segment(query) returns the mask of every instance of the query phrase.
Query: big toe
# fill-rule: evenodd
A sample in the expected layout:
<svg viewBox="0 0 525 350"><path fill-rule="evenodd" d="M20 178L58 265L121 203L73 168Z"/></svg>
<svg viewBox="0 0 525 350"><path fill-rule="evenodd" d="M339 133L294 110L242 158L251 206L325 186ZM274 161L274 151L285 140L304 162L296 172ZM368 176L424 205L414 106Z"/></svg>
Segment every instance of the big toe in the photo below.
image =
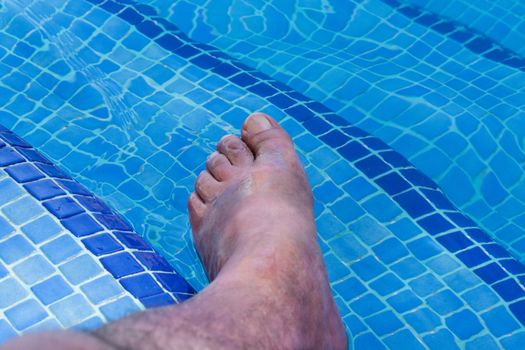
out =
<svg viewBox="0 0 525 350"><path fill-rule="evenodd" d="M295 159L296 157L295 151L290 137L282 127L272 118L264 113L256 112L249 116L244 123L242 130L242 138L257 157L265 155L282 156L286 159Z"/></svg>

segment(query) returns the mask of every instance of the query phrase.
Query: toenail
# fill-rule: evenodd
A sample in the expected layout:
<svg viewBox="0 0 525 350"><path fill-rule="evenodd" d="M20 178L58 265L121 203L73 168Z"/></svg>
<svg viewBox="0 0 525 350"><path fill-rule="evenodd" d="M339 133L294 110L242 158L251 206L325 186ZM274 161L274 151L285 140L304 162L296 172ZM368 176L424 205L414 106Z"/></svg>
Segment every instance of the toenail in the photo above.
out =
<svg viewBox="0 0 525 350"><path fill-rule="evenodd" d="M251 133L258 133L266 130L271 128L271 125L269 121L265 115L261 113L255 113L251 114L248 118L246 122L246 130Z"/></svg>

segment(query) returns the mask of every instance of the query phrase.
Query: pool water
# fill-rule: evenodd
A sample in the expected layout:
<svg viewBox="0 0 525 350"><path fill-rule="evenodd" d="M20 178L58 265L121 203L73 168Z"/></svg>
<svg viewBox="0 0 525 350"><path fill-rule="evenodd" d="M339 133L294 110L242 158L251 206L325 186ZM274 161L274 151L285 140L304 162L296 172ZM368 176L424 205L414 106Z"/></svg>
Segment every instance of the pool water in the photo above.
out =
<svg viewBox="0 0 525 350"><path fill-rule="evenodd" d="M225 133L237 133L245 117L256 109L274 116L291 133L313 186L318 232L335 297L355 348L423 349L428 348L519 348L525 333L525 289L523 285L525 247L524 180L525 62L522 44L525 34L525 6L516 0L503 3L377 0L361 2L347 1L118 1L81 0L72 2L29 0L6 0L0 13L0 123L24 138L125 217L196 289L208 284L191 242L185 203L206 157Z"/></svg>

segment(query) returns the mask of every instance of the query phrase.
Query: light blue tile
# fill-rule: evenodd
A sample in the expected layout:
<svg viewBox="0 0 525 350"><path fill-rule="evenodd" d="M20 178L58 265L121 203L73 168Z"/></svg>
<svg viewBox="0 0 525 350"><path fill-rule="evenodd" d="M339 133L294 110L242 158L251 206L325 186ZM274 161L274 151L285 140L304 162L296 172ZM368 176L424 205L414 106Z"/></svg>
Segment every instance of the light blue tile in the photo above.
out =
<svg viewBox="0 0 525 350"><path fill-rule="evenodd" d="M13 278L8 278L0 282L0 295L2 296L0 299L0 308L6 308L11 305L25 298L28 294L27 290L18 282Z"/></svg>
<svg viewBox="0 0 525 350"><path fill-rule="evenodd" d="M89 282L81 286L81 289L92 303L98 304L105 300L112 298L116 296L125 292L123 288L115 281L115 279L109 276L104 276Z"/></svg>
<svg viewBox="0 0 525 350"><path fill-rule="evenodd" d="M68 281L74 284L78 284L96 276L102 272L102 268L98 265L92 257L88 255L82 255L72 260L60 265L59 270L60 269Z"/></svg>
<svg viewBox="0 0 525 350"><path fill-rule="evenodd" d="M44 279L55 271L55 268L41 255L36 255L31 257L16 265L13 269L14 272L20 279L22 281L28 285L31 285L40 280Z"/></svg>
<svg viewBox="0 0 525 350"><path fill-rule="evenodd" d="M49 216L47 215L32 221L22 227L22 230L27 236L30 239L35 243L40 243L58 234L63 229Z"/></svg>
<svg viewBox="0 0 525 350"><path fill-rule="evenodd" d="M37 323L46 318L48 314L42 307L42 306L32 299L29 299L5 311L5 314L10 322L14 325L17 330L23 330Z"/></svg>
<svg viewBox="0 0 525 350"><path fill-rule="evenodd" d="M34 251L34 247L21 235L18 234L0 243L0 257L6 264L10 264L23 258L29 255Z"/></svg>
<svg viewBox="0 0 525 350"><path fill-rule="evenodd" d="M64 327L70 327L74 325L79 323L94 313L94 309L86 299L83 295L76 294L61 300L51 305L50 309L53 315L55 315L60 322Z"/></svg>
<svg viewBox="0 0 525 350"><path fill-rule="evenodd" d="M29 197L25 197L6 206L2 209L3 213L15 224L20 225L41 214L45 212L45 209L40 206L33 198Z"/></svg>
<svg viewBox="0 0 525 350"><path fill-rule="evenodd" d="M128 297L124 297L116 300L108 304L101 307L100 309L103 314L109 321L113 321L119 319L128 315L135 312L139 311L140 309L133 301L133 300Z"/></svg>

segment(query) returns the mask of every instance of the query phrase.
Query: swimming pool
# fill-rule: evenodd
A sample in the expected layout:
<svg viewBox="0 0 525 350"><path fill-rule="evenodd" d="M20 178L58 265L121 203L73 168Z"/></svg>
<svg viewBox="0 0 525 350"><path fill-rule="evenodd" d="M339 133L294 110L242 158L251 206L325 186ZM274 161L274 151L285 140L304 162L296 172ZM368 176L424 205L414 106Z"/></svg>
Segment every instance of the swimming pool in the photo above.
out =
<svg viewBox="0 0 525 350"><path fill-rule="evenodd" d="M281 122L293 136L314 189L318 230L334 293L356 349L361 348L518 347L523 336L525 313L523 284L524 228L522 171L525 64L519 43L525 34L522 3L509 1L505 6L480 2L473 4L457 0L445 6L439 2L353 1L258 2L246 1L77 1L73 2L12 0L2 4L0 124L17 133L122 215L198 290L207 283L191 243L185 204L197 173L221 136L229 132L237 133L243 118L253 110L263 110Z"/></svg>

